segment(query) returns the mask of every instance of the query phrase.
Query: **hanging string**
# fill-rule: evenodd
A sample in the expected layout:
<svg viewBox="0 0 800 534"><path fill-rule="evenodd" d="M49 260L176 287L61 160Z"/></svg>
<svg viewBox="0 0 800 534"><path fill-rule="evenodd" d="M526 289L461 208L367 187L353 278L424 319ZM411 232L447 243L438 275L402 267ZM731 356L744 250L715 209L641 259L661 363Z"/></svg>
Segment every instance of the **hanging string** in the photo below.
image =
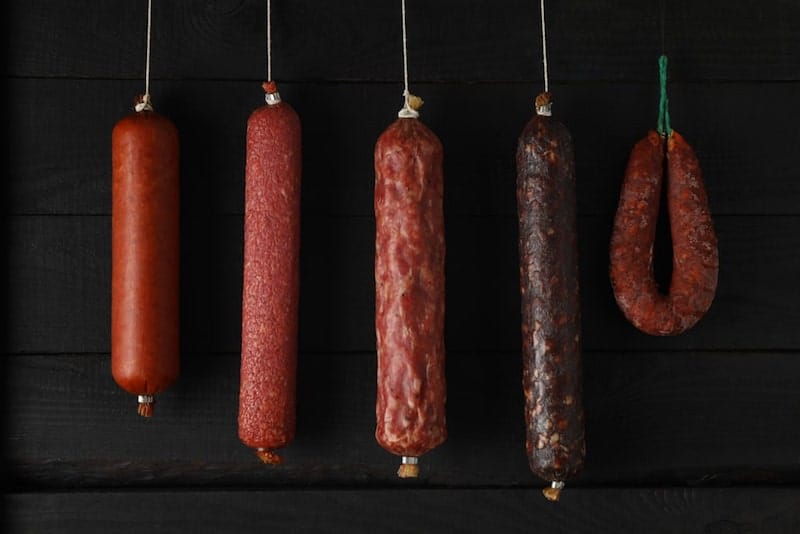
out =
<svg viewBox="0 0 800 534"><path fill-rule="evenodd" d="M541 26L542 43L543 59L544 83L544 91L545 93L549 92L548 65L547 58L546 26L545 23L545 4L544 0L540 0Z"/></svg>
<svg viewBox="0 0 800 534"><path fill-rule="evenodd" d="M272 46L271 27L271 1L267 0L266 15L267 52L267 80L272 82L272 60L271 56L272 54L271 50Z"/></svg>
<svg viewBox="0 0 800 534"><path fill-rule="evenodd" d="M407 39L406 12L406 7L405 0L401 0L402 20L402 32L403 54L404 95L407 104L409 91L408 74L408 62Z"/></svg>
<svg viewBox="0 0 800 534"><path fill-rule="evenodd" d="M404 98L404 105L398 113L398 117L403 118L416 118L420 115L417 110L422 104L422 100L411 94L409 90L408 73L408 58L407 39L406 16L406 7L405 0L401 0L402 30L403 66L404 90L403 94Z"/></svg>
<svg viewBox="0 0 800 534"><path fill-rule="evenodd" d="M672 132L669 115L667 89L667 56L663 54L659 57L658 63L659 67L659 79L660 91L659 112L657 126L658 133L663 136L669 136Z"/></svg>
<svg viewBox="0 0 800 534"><path fill-rule="evenodd" d="M140 101L136 103L135 108L137 112L145 110L152 111L152 107L150 93L150 75L151 35L152 5L152 0L148 0L147 15L147 29L146 52L145 79L145 93L141 96Z"/></svg>
<svg viewBox="0 0 800 534"><path fill-rule="evenodd" d="M546 35L545 12L545 4L544 0L540 0L541 25L543 69L544 87L544 91L536 97L534 106L536 114L540 116L551 116L551 102L549 90L549 84Z"/></svg>
<svg viewBox="0 0 800 534"><path fill-rule="evenodd" d="M265 102L270 105L275 105L281 102L281 98L277 89L277 85L272 79L272 46L271 23L271 2L268 0L266 2L266 35L267 69L267 80L261 85L265 92Z"/></svg>
<svg viewBox="0 0 800 534"><path fill-rule="evenodd" d="M659 72L659 87L660 91L659 102L659 111L657 125L657 130L660 135L665 136L669 136L672 132L669 115L667 89L667 66L668 62L666 54L665 36L666 18L666 0L659 0L660 15L661 54L658 60Z"/></svg>

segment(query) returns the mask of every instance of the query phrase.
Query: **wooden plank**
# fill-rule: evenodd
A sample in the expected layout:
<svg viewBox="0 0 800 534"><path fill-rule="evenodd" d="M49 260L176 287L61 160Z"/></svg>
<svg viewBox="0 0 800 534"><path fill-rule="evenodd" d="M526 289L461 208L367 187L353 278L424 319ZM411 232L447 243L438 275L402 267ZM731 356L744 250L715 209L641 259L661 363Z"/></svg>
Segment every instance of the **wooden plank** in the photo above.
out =
<svg viewBox="0 0 800 534"><path fill-rule="evenodd" d="M109 355L30 355L6 357L5 456L11 482L16 490L127 487L220 487L303 488L309 485L413 488L434 486L459 487L541 487L542 483L530 473L525 456L520 354L503 352L482 353L450 351L447 361L448 399L448 441L421 458L421 478L414 482L396 478L398 458L381 449L375 440L375 353L302 353L299 358L297 439L284 452L284 465L265 468L237 438L239 354L195 353L183 354L181 378L173 387L158 396L155 416L147 421L136 414L136 400L112 382ZM799 484L800 414L800 352L718 352L684 351L635 353L586 352L584 357L587 457L584 472L570 484L570 488L630 485L668 486L681 485L714 487L738 484Z"/></svg>
<svg viewBox="0 0 800 534"><path fill-rule="evenodd" d="M110 135L115 122L129 112L133 96L142 90L137 81L10 80L12 139L9 153L8 208L15 214L108 214L110 210ZM800 91L800 83L672 84L670 88L672 123L698 151L714 214L800 214L800 184L794 159L794 147L800 145L800 131L785 107ZM523 84L420 84L416 90L427 100L421 117L436 131L445 146L446 208L448 214L515 214L515 155L517 137L531 114L531 101L538 88ZM282 84L282 96L296 108L304 123L304 156L303 210L310 214L371 215L374 177L372 151L376 138L393 119L401 101L401 86L382 84L309 84ZM244 133L248 114L263 102L258 82L207 82L193 81L161 83L153 89L156 108L175 122L181 134L182 208L187 213L241 214L243 206ZM616 210L622 177L632 145L655 125L657 96L656 83L639 84L597 83L554 85L556 115L570 128L575 142L578 185L578 207L581 214L609 214Z"/></svg>
<svg viewBox="0 0 800 534"><path fill-rule="evenodd" d="M598 490L575 490L554 506L532 491L503 489L463 490L387 490L381 491L308 489L301 491L169 491L89 493L84 492L16 494L7 496L9 522L13 532L57 532L65 534L91 532L139 533L143 530L182 533L188 528L195 532L248 532L268 530L282 532L313 533L345 532L356 533L458 532L463 533L551 531L592 534L598 532L640 532L672 534L676 532L794 534L800 527L800 493L796 488L644 489L623 488Z"/></svg>
<svg viewBox="0 0 800 534"><path fill-rule="evenodd" d="M700 324L678 337L652 337L639 332L624 319L614 300L607 273L611 217L586 216L579 219L579 234L584 347L590 350L795 350L800 348L800 313L798 287L794 282L798 268L798 217L717 217L716 225L720 242L721 272L716 300ZM110 279L110 222L108 216L17 216L9 218L9 268L7 343L8 352L106 352L109 347ZM300 344L303 350L326 352L374 351L374 222L373 218L321 216L304 218L301 266ZM519 301L517 275L517 227L514 217L448 216L447 226L447 346L454 350L519 350ZM184 350L237 352L240 341L242 229L241 216L185 217L182 228L182 335ZM660 265L668 264L669 256L657 256Z"/></svg>
<svg viewBox="0 0 800 534"><path fill-rule="evenodd" d="M734 6L688 0L669 1L662 26L662 7L657 3L632 0L602 1L554 2L547 8L550 74L554 80L652 80L656 74L655 60L664 46L672 58L675 80L799 80L800 73L796 44L800 39L800 7L794 0L740 1ZM411 80L426 81L541 80L541 52L538 4L519 0L476 0L466 6L457 0L440 0L407 7ZM145 3L73 1L68 4L26 0L10 4L8 71L14 77L144 78L146 12ZM273 5L273 71L280 80L302 81L333 80L400 81L402 73L400 12L397 2L358 0L342 3L297 0ZM154 79L259 79L266 70L265 3L256 0L215 2L191 1L158 3L154 8L151 71Z"/></svg>

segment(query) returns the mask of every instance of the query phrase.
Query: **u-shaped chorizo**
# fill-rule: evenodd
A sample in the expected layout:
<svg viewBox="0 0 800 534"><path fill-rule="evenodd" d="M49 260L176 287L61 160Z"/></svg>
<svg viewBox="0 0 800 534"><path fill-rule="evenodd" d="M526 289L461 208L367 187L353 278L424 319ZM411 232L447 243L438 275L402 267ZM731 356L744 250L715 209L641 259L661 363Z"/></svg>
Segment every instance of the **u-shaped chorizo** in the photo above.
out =
<svg viewBox="0 0 800 534"><path fill-rule="evenodd" d="M666 336L680 334L695 325L710 308L716 292L719 265L718 246L699 163L692 148L681 135L673 130L667 139L655 131L650 132L634 146L628 162L612 233L610 248L610 277L616 301L626 318L639 330L652 335ZM667 205L673 249L673 262L670 286L666 294L660 291L654 278L653 251L663 176L663 159L666 155Z"/></svg>

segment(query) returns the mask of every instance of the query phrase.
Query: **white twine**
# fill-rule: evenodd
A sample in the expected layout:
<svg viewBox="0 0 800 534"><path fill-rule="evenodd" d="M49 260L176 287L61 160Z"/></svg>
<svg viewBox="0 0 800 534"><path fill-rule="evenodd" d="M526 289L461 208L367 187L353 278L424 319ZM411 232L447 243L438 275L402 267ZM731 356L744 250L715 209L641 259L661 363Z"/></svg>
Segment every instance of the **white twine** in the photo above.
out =
<svg viewBox="0 0 800 534"><path fill-rule="evenodd" d="M544 91L549 93L548 67L547 58L546 28L545 27L545 4L544 0L540 0L541 24L542 43L543 57L544 83Z"/></svg>
<svg viewBox="0 0 800 534"><path fill-rule="evenodd" d="M272 54L271 50L272 46L271 25L271 4L270 0L267 0L267 15L266 25L267 39L267 80L272 82L272 77L271 73L272 69L272 61L271 56Z"/></svg>
<svg viewBox="0 0 800 534"><path fill-rule="evenodd" d="M148 0L147 19L147 33L146 56L145 79L145 93L142 98L141 102L137 103L134 108L137 112L145 110L153 110L149 91L150 79L150 52L151 48L150 44L151 38L151 24L152 4L152 0Z"/></svg>
<svg viewBox="0 0 800 534"><path fill-rule="evenodd" d="M416 110L411 107L409 101L410 96L408 78L408 62L406 18L406 7L405 0L401 0L402 28L403 60L404 92L403 91L404 101L404 105L398 113L398 118L416 118L420 115Z"/></svg>

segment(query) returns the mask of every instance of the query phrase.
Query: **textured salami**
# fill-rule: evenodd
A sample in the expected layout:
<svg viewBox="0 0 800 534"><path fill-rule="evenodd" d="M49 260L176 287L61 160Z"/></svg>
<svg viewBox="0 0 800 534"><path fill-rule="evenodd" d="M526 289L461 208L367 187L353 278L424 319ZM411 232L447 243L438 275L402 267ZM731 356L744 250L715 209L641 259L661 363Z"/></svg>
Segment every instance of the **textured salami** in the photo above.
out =
<svg viewBox="0 0 800 534"><path fill-rule="evenodd" d="M626 318L638 329L648 334L663 336L680 334L695 325L710 307L716 291L718 271L718 255L717 242L699 163L691 147L680 134L673 130L667 138L652 130L635 145L630 155L613 227L610 248L610 277L616 301ZM663 177L663 161L666 154L667 205L673 249L672 274L667 293L660 292L654 276L653 252Z"/></svg>
<svg viewBox="0 0 800 534"><path fill-rule="evenodd" d="M112 272L111 295L111 347L112 375L119 386L138 397L138 414L147 417L153 416L155 395L165 390L178 378L180 366L179 325L179 265L180 253L179 230L179 141L177 129L170 120L152 110L148 97L139 97L136 111L118 121L112 132Z"/></svg>
<svg viewBox="0 0 800 534"><path fill-rule="evenodd" d="M375 176L374 205L376 221L375 261L377 354L378 358L376 415L377 423L375 436L379 444L389 452L403 457L398 474L401 478L418 476L417 458L446 440L446 394L444 324L445 318L445 244L443 202L443 148L437 136L417 118L399 118L386 129L376 142L374 153Z"/></svg>
<svg viewBox="0 0 800 534"><path fill-rule="evenodd" d="M584 417L582 402L581 323L579 291L574 158L571 136L563 124L549 116L549 97L546 93L537 97L537 114L528 122L519 138L516 157L523 365L523 387L525 398L526 446L530 468L534 474L552 484L544 493L548 499L557 500L563 484L582 469L585 454Z"/></svg>
<svg viewBox="0 0 800 534"><path fill-rule="evenodd" d="M267 103L252 112L247 124L245 190L243 293L242 312L242 346L238 425L240 439L246 445L255 449L260 459L267 464L281 463L282 459L274 450L288 445L294 440L296 423L296 376L300 267L301 123L292 106L281 100L274 82L264 84Z"/></svg>

